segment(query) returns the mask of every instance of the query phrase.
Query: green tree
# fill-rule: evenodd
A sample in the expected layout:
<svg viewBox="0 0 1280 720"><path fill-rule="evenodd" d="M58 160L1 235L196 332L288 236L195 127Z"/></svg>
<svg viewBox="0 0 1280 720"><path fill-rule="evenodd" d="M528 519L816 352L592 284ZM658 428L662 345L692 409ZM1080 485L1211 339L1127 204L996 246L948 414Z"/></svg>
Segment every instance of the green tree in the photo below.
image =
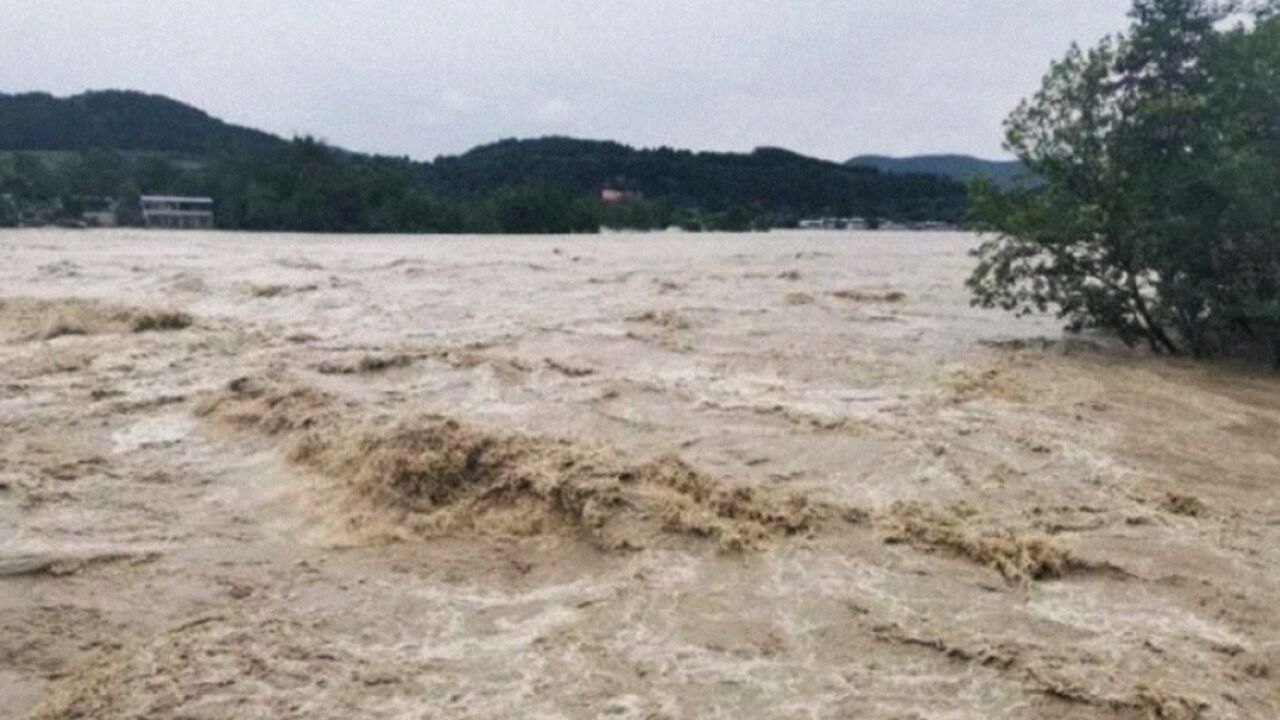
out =
<svg viewBox="0 0 1280 720"><path fill-rule="evenodd" d="M66 185L65 181L39 157L28 153L17 153L10 157L9 168L9 176L5 182L5 191L11 193L18 201L48 200L56 197L63 192Z"/></svg>
<svg viewBox="0 0 1280 720"><path fill-rule="evenodd" d="M716 218L716 230L731 232L744 232L752 229L753 223L752 213L746 208L740 205L735 205Z"/></svg>
<svg viewBox="0 0 1280 720"><path fill-rule="evenodd" d="M517 234L547 234L599 232L599 220L594 211L587 205L576 201L570 193L541 187L521 187L508 189L497 194L493 201L495 218L499 232Z"/></svg>
<svg viewBox="0 0 1280 720"><path fill-rule="evenodd" d="M1024 313L1054 311L1076 329L1092 327L1115 331L1126 343L1144 339L1155 352L1203 354L1240 347L1250 337L1274 337L1277 224L1274 214L1277 127L1274 101L1280 70L1273 50L1277 20L1262 13L1230 30L1220 30L1232 7L1206 0L1136 0L1131 30L1088 51L1075 47L1050 69L1039 92L1017 109L1006 123L1007 145L1045 184L1004 193L981 179L972 188L972 211L981 228L993 231L976 252L980 262L969 281L976 303Z"/></svg>
<svg viewBox="0 0 1280 720"><path fill-rule="evenodd" d="M18 226L20 219L17 206L13 199L7 195L0 195L0 228L9 228Z"/></svg>
<svg viewBox="0 0 1280 720"><path fill-rule="evenodd" d="M1212 182L1226 200L1220 220L1224 237L1231 239L1230 252L1216 252L1213 259L1217 274L1229 280L1213 284L1213 302L1224 310L1228 329L1244 336L1245 340L1261 340L1269 344L1275 366L1280 370L1280 121L1280 9L1280 2L1271 2L1258 9L1260 20L1252 29L1238 28L1228 35L1213 63L1218 83L1210 106L1217 116L1216 127L1222 128L1222 149Z"/></svg>
<svg viewBox="0 0 1280 720"><path fill-rule="evenodd" d="M162 156L147 156L138 162L135 173L137 186L149 194L157 195L174 193L178 190L178 186L181 180L181 171L172 163Z"/></svg>

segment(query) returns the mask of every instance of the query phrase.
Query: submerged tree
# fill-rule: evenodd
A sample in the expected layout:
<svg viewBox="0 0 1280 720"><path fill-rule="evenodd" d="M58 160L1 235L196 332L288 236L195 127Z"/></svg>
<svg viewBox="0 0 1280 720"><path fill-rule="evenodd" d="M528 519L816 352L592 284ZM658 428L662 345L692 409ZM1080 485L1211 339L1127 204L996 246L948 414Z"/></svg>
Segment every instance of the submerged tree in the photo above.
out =
<svg viewBox="0 0 1280 720"><path fill-rule="evenodd" d="M1074 328L1096 327L1116 332L1126 342L1145 340L1155 352L1202 355L1263 340L1270 343L1280 363L1280 311L1276 291L1280 277L1277 168L1280 161L1280 51L1280 19L1273 17L1274 1L1224 31L1237 7L1205 0L1136 0L1131 30L1088 51L1075 47L1050 70L1039 93L1018 108L1006 123L1007 145L1044 183L1003 193L981 181L973 190L973 213L981 228L995 233L976 250L980 262L969 282L977 304L1028 313L1054 310Z"/></svg>
<svg viewBox="0 0 1280 720"><path fill-rule="evenodd" d="M0 228L17 227L20 221L20 218L17 207L13 200L8 195L0 195Z"/></svg>

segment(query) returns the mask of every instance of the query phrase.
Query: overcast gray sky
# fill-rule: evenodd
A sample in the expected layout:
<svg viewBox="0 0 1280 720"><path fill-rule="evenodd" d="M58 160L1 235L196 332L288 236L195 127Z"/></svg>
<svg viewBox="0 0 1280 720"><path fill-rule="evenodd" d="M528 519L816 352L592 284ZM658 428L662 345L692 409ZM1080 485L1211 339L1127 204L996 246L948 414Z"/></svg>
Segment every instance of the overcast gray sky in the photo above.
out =
<svg viewBox="0 0 1280 720"><path fill-rule="evenodd" d="M1088 44L1124 26L1129 0L338 0L0 0L0 92L42 90L61 95L88 89L127 88L169 95L227 120L283 134L311 133L343 147L427 159L502 138L559 134L698 149L741 150L770 144L837 160L861 153L910 154L948 151L1000 157L1001 121L1020 98L1034 91L1049 62L1063 54L1072 39Z"/></svg>

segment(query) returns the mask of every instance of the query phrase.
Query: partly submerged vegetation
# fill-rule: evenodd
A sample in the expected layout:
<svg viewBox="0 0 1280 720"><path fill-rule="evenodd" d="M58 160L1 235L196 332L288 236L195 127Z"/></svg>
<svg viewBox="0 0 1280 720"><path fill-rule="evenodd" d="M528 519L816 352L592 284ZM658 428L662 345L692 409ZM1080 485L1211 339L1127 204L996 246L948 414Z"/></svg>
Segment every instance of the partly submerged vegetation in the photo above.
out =
<svg viewBox="0 0 1280 720"><path fill-rule="evenodd" d="M1267 351L1280 369L1280 116L1280 3L1273 1L1248 8L1205 0L1136 0L1129 32L1087 51L1076 47L1050 70L1040 91L1007 121L1007 145L1044 184L1004 193L981 181L975 188L975 217L994 234L977 252L980 262L969 282L978 304L1023 312L1055 311L1077 329L1092 327L1115 332L1127 342L1146 341L1156 353L1202 355Z"/></svg>

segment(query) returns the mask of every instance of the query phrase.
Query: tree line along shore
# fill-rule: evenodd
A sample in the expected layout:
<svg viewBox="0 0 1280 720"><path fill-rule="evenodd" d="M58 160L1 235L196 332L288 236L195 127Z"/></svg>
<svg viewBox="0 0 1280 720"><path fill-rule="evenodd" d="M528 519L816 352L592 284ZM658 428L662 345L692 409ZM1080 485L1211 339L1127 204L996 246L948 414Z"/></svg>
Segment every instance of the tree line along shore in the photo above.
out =
<svg viewBox="0 0 1280 720"><path fill-rule="evenodd" d="M38 93L0 97L0 225L73 223L87 211L110 202L122 224L138 223L137 198L142 195L205 196L215 200L215 225L227 229L321 232L472 233L576 233L611 228L745 231L798 226L802 220L820 218L857 219L860 224L955 224L967 210L966 186L952 178L924 173L889 173L865 166L827 162L777 148L760 148L750 153L693 152L668 148L639 149L612 142L555 137L502 141L429 162L349 152L309 137L286 139L221 122L190 106L160 96L105 90L62 99Z"/></svg>

